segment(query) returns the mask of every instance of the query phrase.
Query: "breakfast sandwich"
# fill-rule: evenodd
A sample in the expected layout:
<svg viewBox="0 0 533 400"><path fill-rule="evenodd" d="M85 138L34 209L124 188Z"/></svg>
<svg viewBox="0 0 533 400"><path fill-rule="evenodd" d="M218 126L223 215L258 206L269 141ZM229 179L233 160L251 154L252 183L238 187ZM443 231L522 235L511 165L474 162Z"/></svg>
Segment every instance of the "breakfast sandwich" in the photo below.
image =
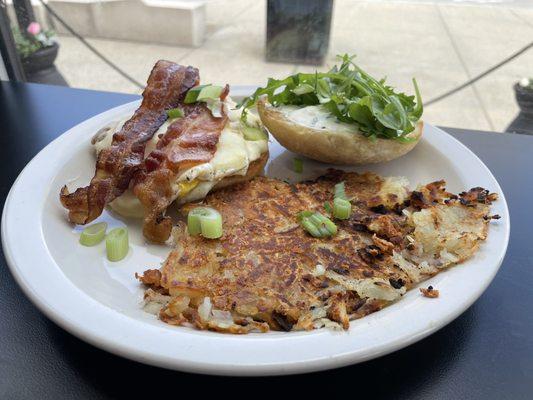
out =
<svg viewBox="0 0 533 400"><path fill-rule="evenodd" d="M168 206L174 202L181 203L202 199L210 191L250 179L261 173L268 158L268 137L258 117L253 116L244 122L240 117L241 113L229 96L229 86L199 85L199 74L196 68L183 66L166 61L158 61L150 74L141 105L130 118L113 123L99 131L92 141L97 154L96 171L89 185L70 193L66 186L61 190L60 199L64 207L68 209L70 221L83 225L95 220L107 205L121 216L144 218L143 234L151 241L161 243L169 238L172 226L170 218L165 215Z"/></svg>
<svg viewBox="0 0 533 400"><path fill-rule="evenodd" d="M309 330L324 327L348 329L350 321L377 311L398 300L415 285L472 256L486 237L490 220L499 218L490 214L490 205L498 196L479 187L456 195L446 192L444 181L433 182L411 191L405 178L380 176L370 173L360 174L329 170L327 174L313 181L289 184L276 179L261 177L209 194L202 204L192 203L182 206L182 212L191 214L200 207L208 207L217 211L223 219L223 230L216 241L197 234L182 221L174 229L175 247L161 268L148 270L138 277L147 287L145 294L145 309L156 314L166 323L232 333L275 330Z"/></svg>

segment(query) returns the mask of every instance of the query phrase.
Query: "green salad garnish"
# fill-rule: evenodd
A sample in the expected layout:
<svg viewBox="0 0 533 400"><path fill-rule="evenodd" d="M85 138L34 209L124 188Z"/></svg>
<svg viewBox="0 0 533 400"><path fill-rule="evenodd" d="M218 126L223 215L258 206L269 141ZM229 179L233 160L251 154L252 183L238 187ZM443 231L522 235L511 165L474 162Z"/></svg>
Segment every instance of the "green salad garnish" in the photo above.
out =
<svg viewBox="0 0 533 400"><path fill-rule="evenodd" d="M306 106L313 105L322 105L340 121L357 125L359 129L366 137L392 139L403 141L411 141L405 136L414 130L416 121L420 119L423 112L423 106L417 83L413 78L415 95L409 96L403 93L398 93L391 87L385 84L385 79L377 80L364 71L353 62L354 57L346 54L338 57L341 62L340 66L334 66L329 72L298 73L280 80L269 78L266 87L257 89L254 94L244 99L239 105L243 107L242 119L246 120L247 112L250 108L255 106L260 96L266 95L270 103L275 106L286 105Z"/></svg>

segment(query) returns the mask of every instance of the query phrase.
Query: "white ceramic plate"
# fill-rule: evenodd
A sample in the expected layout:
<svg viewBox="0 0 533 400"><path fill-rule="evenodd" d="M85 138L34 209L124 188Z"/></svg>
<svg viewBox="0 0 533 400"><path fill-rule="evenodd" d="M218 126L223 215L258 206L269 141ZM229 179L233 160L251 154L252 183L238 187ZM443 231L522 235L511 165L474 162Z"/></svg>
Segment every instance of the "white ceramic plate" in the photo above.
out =
<svg viewBox="0 0 533 400"><path fill-rule="evenodd" d="M383 310L352 323L348 332L336 332L325 329L309 332L253 334L235 336L166 325L141 309L142 288L134 278L134 273L158 267L170 250L162 246L148 245L143 240L138 223L122 219L105 212L98 220L106 220L111 227L128 224L131 244L129 255L118 263L106 262L104 244L89 249L78 244L79 230L67 222L66 213L59 203L58 194L62 185L76 178L77 185L86 184L94 173L94 156L89 140L99 128L130 113L139 105L137 101L113 109L92 118L74 127L47 146L24 169L13 186L6 201L2 222L2 240L5 255L12 272L20 286L37 307L60 326L89 343L113 353L142 362L168 368L194 372L230 375L267 375L296 373L326 369L356 363L395 351L427 336L450 322L470 306L484 291L495 275L505 254L509 235L509 216L505 199L499 185L488 169L470 150L441 130L426 124L423 138L417 147L405 157L386 164L354 169L358 171L371 170L383 175L402 175L408 177L412 185L446 178L449 189L456 192L480 185L501 195L492 210L503 218L491 224L488 240L474 258L431 279L426 285L431 284L441 291L441 297L432 300L422 297L417 289L409 292L398 302ZM305 172L302 176L291 171L293 155L273 140L270 146L270 160L266 168L267 175L292 181L318 176L328 166L305 159ZM233 96L246 94L243 88L233 88Z"/></svg>

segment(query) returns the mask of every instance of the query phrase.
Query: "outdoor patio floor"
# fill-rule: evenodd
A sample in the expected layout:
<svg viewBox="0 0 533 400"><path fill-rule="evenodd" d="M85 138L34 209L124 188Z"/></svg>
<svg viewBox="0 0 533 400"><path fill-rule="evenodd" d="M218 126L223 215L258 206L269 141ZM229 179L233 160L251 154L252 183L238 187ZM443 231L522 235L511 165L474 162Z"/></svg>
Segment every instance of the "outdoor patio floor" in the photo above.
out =
<svg viewBox="0 0 533 400"><path fill-rule="evenodd" d="M351 0L335 0L329 55L325 66L334 64L337 53L357 54L358 63L377 77L387 76L389 84L412 93L411 78L416 77L426 101L464 82L529 43L533 37L533 7L517 7L431 3L370 2ZM165 59L196 66L200 69L202 82L227 83L234 85L261 85L270 77L280 77L296 71L313 71L315 67L265 62L264 58L266 14L266 2L249 0L215 0L208 3L208 35L204 45L198 48L177 47L98 39L88 39L93 45L139 81L144 83L155 61ZM513 84L524 76L533 76L533 50L520 57L471 87L426 108L424 119L433 124L473 129L503 131L518 113L518 108L514 99ZM61 49L56 65L72 87L122 92L141 93L138 89L106 65L73 37L60 36Z"/></svg>

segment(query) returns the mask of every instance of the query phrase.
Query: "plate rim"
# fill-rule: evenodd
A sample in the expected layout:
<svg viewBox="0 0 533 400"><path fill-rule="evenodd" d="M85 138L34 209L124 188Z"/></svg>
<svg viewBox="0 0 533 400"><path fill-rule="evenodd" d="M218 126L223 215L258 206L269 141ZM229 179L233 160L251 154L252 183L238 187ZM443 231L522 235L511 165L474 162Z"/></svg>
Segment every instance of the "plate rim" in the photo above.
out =
<svg viewBox="0 0 533 400"><path fill-rule="evenodd" d="M508 246L510 231L509 211L505 196L497 180L487 166L467 147L448 133L429 124L428 126L442 133L457 146L468 153L482 168L495 185L493 189L501 195L499 200L505 212L504 219L504 241L498 253L498 259L493 265L497 265L481 286L476 287L476 293L463 302L461 307L456 308L438 323L408 338L395 343L384 345L378 350L364 354L352 353L336 354L329 357L310 360L293 361L289 364L271 363L251 365L223 365L179 359L175 357L154 356L154 354L123 343L117 344L116 338L106 337L103 332L99 334L84 329L77 323L66 318L61 311L50 306L39 291L39 287L35 288L24 273L24 267L18 266L13 251L13 244L7 230L12 216L7 214L10 209L14 194L24 177L46 150L59 145L65 138L93 122L132 108L140 100L135 100L108 110L83 121L60 135L36 154L21 172L11 187L3 208L1 229L3 250L8 266L18 285L34 305L49 318L68 332L97 347L123 357L144 363L171 369L220 375L272 375L291 374L323 370L358 363L399 350L426 337L445 326L456 318L474 303L485 291L494 278L502 263ZM88 300L86 305L92 308L108 308L83 292L63 275L64 280L73 290L78 291L83 300ZM131 318L109 308L117 322ZM250 87L241 87L232 92L248 92Z"/></svg>

